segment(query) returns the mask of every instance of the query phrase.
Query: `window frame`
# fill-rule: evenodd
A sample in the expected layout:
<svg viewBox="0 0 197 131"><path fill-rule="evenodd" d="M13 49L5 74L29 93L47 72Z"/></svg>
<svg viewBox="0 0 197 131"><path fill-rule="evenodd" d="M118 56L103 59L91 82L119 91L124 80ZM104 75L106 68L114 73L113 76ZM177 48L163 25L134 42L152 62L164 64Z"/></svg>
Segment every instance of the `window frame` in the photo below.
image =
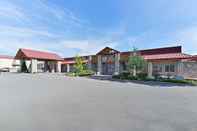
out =
<svg viewBox="0 0 197 131"><path fill-rule="evenodd" d="M153 67L153 71L156 71L158 73L162 73L163 71L162 64L154 64Z"/></svg>
<svg viewBox="0 0 197 131"><path fill-rule="evenodd" d="M175 73L176 71L175 71L175 64L165 64L165 73ZM168 70L167 70L168 67ZM173 70L170 70L173 69ZM174 67L172 68L172 67Z"/></svg>

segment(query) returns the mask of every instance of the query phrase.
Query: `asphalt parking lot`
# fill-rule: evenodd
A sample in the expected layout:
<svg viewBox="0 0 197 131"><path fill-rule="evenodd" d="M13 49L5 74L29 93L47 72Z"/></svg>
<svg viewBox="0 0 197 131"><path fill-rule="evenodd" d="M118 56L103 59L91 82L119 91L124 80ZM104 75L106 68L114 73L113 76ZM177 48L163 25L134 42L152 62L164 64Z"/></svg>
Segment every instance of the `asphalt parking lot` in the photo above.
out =
<svg viewBox="0 0 197 131"><path fill-rule="evenodd" d="M118 82L112 81L88 79L89 78L73 78L55 74L0 74L0 130L3 131L197 131L197 87L193 87L167 84L155 83Z"/></svg>

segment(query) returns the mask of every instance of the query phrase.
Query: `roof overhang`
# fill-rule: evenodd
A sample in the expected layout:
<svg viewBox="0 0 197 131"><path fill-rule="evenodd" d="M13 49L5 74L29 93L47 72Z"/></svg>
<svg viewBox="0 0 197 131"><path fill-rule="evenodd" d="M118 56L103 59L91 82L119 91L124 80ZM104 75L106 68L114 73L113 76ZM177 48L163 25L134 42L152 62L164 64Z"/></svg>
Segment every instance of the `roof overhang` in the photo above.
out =
<svg viewBox="0 0 197 131"><path fill-rule="evenodd" d="M148 61L157 60L178 60L187 59L191 59L192 57L193 56L182 53L170 53L166 54L162 54L150 55L143 55L143 58Z"/></svg>

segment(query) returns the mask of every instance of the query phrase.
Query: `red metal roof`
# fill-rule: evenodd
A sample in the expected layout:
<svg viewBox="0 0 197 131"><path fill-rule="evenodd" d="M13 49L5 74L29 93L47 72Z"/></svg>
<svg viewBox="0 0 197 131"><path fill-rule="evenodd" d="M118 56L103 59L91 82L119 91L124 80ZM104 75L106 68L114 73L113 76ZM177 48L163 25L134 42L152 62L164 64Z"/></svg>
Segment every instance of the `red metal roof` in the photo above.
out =
<svg viewBox="0 0 197 131"><path fill-rule="evenodd" d="M39 51L28 49L20 49L17 54L16 57L17 59L24 58L31 59L35 59L50 60L56 60L60 61L58 60L63 60L60 56L54 53L45 52L41 51Z"/></svg>
<svg viewBox="0 0 197 131"><path fill-rule="evenodd" d="M197 55L193 55L190 60L192 60L197 61Z"/></svg>
<svg viewBox="0 0 197 131"><path fill-rule="evenodd" d="M168 47L160 48L150 49L142 50L138 50L138 53L142 55L151 55L162 54L177 53L181 53L182 51L182 47L180 46L176 46L174 47ZM121 55L129 55L134 52L130 51L127 51L129 52L121 52Z"/></svg>
<svg viewBox="0 0 197 131"><path fill-rule="evenodd" d="M169 53L167 54L163 54L149 55L143 55L143 58L146 60L163 60L178 59L188 59L193 57L190 55L189 55L182 53Z"/></svg>
<svg viewBox="0 0 197 131"><path fill-rule="evenodd" d="M1 55L0 54L0 59L14 59L14 57L13 56Z"/></svg>

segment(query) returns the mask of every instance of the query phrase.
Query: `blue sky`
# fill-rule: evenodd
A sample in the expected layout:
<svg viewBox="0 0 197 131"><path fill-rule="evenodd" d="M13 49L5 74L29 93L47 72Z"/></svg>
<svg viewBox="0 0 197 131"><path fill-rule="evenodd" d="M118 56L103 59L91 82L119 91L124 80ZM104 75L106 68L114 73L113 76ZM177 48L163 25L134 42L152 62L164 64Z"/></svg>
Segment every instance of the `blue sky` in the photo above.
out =
<svg viewBox="0 0 197 131"><path fill-rule="evenodd" d="M196 9L197 1L195 0L117 0L35 0L31 1L27 0L0 0L0 54L15 55L18 48L28 48L55 52L65 57L72 56L79 54L81 55L94 54L106 46L108 46L123 51L131 50L133 46L141 49L171 46L182 45L186 53L197 54L197 7Z"/></svg>

